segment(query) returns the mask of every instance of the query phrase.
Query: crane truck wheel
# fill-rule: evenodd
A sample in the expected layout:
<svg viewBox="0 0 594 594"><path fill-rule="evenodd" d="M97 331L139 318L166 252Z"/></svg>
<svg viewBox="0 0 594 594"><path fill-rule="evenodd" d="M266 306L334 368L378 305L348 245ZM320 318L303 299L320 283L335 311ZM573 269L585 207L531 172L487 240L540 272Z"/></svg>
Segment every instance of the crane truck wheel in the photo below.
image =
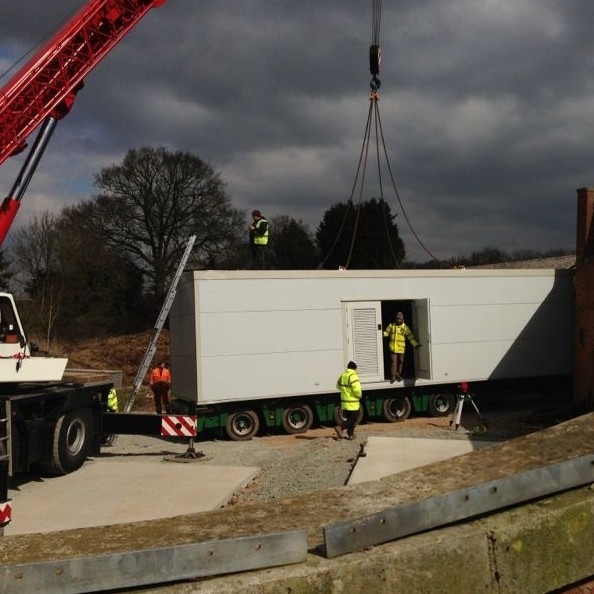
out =
<svg viewBox="0 0 594 594"><path fill-rule="evenodd" d="M409 398L405 396L395 396L397 397L387 399L383 402L382 411L382 418L387 421L392 423L399 422L406 420L411 415L412 406Z"/></svg>
<svg viewBox="0 0 594 594"><path fill-rule="evenodd" d="M442 417L453 413L455 402L455 397L453 394L445 393L430 395L428 406L429 414L434 417Z"/></svg>
<svg viewBox="0 0 594 594"><path fill-rule="evenodd" d="M340 405L336 405L334 412L334 420L335 424L340 425L345 421L344 415L343 417L341 407ZM364 414L363 405L359 409L356 421L356 425L360 424L363 419Z"/></svg>
<svg viewBox="0 0 594 594"><path fill-rule="evenodd" d="M245 441L250 439L255 436L258 432L260 424L258 416L253 410L240 410L230 413L228 416L225 427L226 433L231 440L238 441Z"/></svg>
<svg viewBox="0 0 594 594"><path fill-rule="evenodd" d="M74 471L82 466L87 457L92 440L93 417L90 409L82 408L70 412L59 417L54 427L52 438L52 446L51 459L45 461L42 465L45 471L54 475L64 475Z"/></svg>
<svg viewBox="0 0 594 594"><path fill-rule="evenodd" d="M312 410L309 405L301 404L296 404L283 409L282 426L285 432L289 434L297 434L306 432L312 425L314 418Z"/></svg>

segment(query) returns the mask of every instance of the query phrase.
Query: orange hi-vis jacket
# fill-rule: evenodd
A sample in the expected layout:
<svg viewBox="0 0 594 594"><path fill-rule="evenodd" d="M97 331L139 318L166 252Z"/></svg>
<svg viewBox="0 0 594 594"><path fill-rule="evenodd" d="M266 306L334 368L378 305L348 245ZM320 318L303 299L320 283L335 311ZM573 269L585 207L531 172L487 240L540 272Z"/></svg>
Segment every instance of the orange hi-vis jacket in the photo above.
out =
<svg viewBox="0 0 594 594"><path fill-rule="evenodd" d="M166 368L162 369L161 367L157 367L152 370L150 378L150 384L151 386L155 384L162 383L171 384L171 375L169 369Z"/></svg>

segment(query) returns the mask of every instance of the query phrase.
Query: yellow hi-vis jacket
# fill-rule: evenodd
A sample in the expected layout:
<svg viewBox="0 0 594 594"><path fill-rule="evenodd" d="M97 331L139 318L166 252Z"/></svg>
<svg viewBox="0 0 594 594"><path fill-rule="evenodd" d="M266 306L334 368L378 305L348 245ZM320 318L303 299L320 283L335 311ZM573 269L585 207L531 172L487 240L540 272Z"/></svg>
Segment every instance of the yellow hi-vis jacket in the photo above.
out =
<svg viewBox="0 0 594 594"><path fill-rule="evenodd" d="M340 375L335 386L341 392L341 408L345 410L359 410L360 406L360 400L362 396L362 389L358 375L356 371L352 369L348 369Z"/></svg>
<svg viewBox="0 0 594 594"><path fill-rule="evenodd" d="M404 340L408 339L414 347L418 346L418 343L409 327L403 322L402 324L390 323L387 327L383 334L384 337L388 337L389 341L388 345L391 352L396 353L404 353L406 345Z"/></svg>
<svg viewBox="0 0 594 594"><path fill-rule="evenodd" d="M267 245L268 241L268 221L263 217L254 223L254 244L259 245Z"/></svg>
<svg viewBox="0 0 594 594"><path fill-rule="evenodd" d="M112 388L108 394L107 401L107 409L112 412L118 412L118 403L117 392L115 388Z"/></svg>

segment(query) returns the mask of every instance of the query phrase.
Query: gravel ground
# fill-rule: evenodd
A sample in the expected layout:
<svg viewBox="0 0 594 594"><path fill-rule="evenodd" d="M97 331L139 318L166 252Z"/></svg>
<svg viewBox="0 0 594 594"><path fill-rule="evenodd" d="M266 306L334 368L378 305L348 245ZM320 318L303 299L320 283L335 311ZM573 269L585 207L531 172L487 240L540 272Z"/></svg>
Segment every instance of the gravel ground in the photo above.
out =
<svg viewBox="0 0 594 594"><path fill-rule="evenodd" d="M449 416L436 418L417 417L398 423L364 423L357 428L355 439L351 441L338 439L332 427L318 427L299 435L263 435L246 442L203 438L197 441L196 448L211 458L204 464L260 466L261 470L251 483L231 498L229 505L287 497L316 490L345 485L360 455L365 453L365 442L370 435L393 437L414 437L434 439L467 439L477 421L477 416L469 404L465 409L461 425L457 431L452 430ZM487 423L487 431L484 435L471 437L490 441L504 441L541 429L571 416L564 407L557 408L545 405L541 400L528 398L501 405L493 404L481 406L481 413Z"/></svg>
<svg viewBox="0 0 594 594"><path fill-rule="evenodd" d="M298 435L262 435L245 442L236 442L226 439L217 439L210 436L199 436L195 444L195 450L203 452L208 458L198 464L244 466L258 466L261 470L253 481L231 497L230 505L288 497L316 490L345 485L359 457L364 451L367 438L372 435L391 437L414 437L434 439L467 439L478 418L469 404L465 409L460 428L456 431L452 430L449 417L414 417L399 423L364 423L357 428L355 439L351 441L338 439L332 427L318 427ZM472 438L490 441L503 441L535 431L570 417L567 408L546 406L541 400L526 399L507 403L503 405L490 404L481 405L481 412L487 423L487 433ZM177 455L187 450L187 441L174 442L139 436L118 436L111 454L132 454L144 450Z"/></svg>

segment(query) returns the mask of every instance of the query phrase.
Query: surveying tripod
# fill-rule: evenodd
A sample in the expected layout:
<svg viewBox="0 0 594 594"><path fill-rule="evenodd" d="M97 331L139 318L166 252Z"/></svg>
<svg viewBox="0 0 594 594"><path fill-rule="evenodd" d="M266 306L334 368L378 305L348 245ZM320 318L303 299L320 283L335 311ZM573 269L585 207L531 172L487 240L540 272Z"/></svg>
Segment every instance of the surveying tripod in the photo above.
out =
<svg viewBox="0 0 594 594"><path fill-rule="evenodd" d="M456 397L457 399L456 404L450 423L452 430L456 431L460 425L463 408L465 402L469 402L474 409L478 417L477 424L473 427L472 432L474 434L482 434L486 432L486 423L473 399L466 382L462 382L460 385L460 391Z"/></svg>

